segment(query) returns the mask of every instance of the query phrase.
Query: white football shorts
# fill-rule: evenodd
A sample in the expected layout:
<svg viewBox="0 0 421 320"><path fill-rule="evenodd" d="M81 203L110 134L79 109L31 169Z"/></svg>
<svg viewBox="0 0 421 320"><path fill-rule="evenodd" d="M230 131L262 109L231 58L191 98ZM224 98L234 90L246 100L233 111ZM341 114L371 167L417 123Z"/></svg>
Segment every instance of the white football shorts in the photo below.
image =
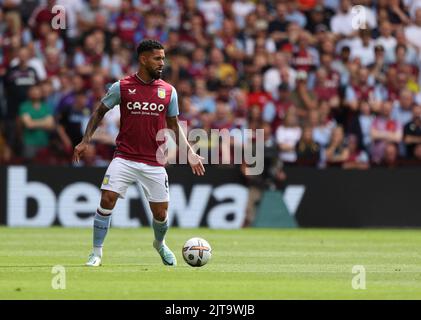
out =
<svg viewBox="0 0 421 320"><path fill-rule="evenodd" d="M118 193L120 198L124 198L128 187L134 183L141 185L148 201L153 202L169 202L169 197L168 176L164 167L160 166L153 166L143 163L128 160L116 157L110 163L106 172L101 186L101 190L109 190Z"/></svg>

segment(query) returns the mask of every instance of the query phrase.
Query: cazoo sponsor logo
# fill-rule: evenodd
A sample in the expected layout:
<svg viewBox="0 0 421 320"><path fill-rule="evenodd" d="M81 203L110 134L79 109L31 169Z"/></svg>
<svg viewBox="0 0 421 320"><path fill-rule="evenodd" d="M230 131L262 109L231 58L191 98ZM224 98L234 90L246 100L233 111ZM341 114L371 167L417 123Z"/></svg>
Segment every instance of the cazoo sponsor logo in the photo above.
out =
<svg viewBox="0 0 421 320"><path fill-rule="evenodd" d="M126 105L129 110L151 111L157 111L162 112L165 108L166 107L162 104L160 104L145 102L139 102L135 101L137 102L127 102L127 105Z"/></svg>

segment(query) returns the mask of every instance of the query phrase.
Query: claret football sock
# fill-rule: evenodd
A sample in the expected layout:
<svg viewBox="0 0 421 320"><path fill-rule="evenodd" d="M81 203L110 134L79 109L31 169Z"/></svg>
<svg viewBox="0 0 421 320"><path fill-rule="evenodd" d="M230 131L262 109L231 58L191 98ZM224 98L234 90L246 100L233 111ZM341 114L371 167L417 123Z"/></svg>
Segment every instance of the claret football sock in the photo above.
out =
<svg viewBox="0 0 421 320"><path fill-rule="evenodd" d="M168 218L167 218L163 221L159 221L155 219L154 218L152 224L153 228L155 237L155 240L154 245L155 243L158 247L165 243L164 242L164 241L166 233L169 227L168 222Z"/></svg>
<svg viewBox="0 0 421 320"><path fill-rule="evenodd" d="M102 209L104 208L99 207L95 215L94 219L93 242L93 253L97 256L102 257L102 249L105 237L110 226L112 210Z"/></svg>

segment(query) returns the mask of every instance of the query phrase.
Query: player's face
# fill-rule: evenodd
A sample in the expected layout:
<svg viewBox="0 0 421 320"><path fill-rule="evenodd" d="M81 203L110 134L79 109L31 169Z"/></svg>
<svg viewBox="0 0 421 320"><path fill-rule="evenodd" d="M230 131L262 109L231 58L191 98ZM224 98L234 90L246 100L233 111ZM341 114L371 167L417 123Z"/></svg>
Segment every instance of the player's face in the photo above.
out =
<svg viewBox="0 0 421 320"><path fill-rule="evenodd" d="M146 52L142 62L144 62L144 65L146 70L149 74L151 78L156 79L162 78L161 77L164 65L165 54L163 49L159 50L158 49L154 49L154 50L150 52Z"/></svg>

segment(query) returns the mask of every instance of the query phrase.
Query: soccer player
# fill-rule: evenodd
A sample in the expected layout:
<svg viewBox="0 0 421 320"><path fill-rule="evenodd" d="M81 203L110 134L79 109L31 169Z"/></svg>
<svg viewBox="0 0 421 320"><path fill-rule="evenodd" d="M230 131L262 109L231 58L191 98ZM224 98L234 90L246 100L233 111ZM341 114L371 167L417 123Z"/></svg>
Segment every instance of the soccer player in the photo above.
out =
<svg viewBox="0 0 421 320"><path fill-rule="evenodd" d="M105 113L119 103L121 117L119 134L116 140L116 150L113 158L107 170L101 186L101 200L94 219L93 234L93 250L86 265L96 267L101 265L103 243L110 225L112 211L118 198L124 198L128 186L133 183L140 183L148 199L153 216L152 224L155 238L153 246L159 254L164 264L170 266L175 266L177 262L175 256L165 243L165 238L168 228L167 212L169 200L168 177L162 161L164 155L157 138L158 131L166 127L174 132L178 144L185 144L188 151L188 161L194 174L201 176L206 172L202 163L203 158L196 154L191 147L178 123L178 102L177 93L174 87L161 79L164 64L165 54L163 46L155 40L144 40L137 46L137 51L139 67L138 72L113 83L91 116L82 140L74 149L73 160L78 162L88 148L89 142Z"/></svg>

